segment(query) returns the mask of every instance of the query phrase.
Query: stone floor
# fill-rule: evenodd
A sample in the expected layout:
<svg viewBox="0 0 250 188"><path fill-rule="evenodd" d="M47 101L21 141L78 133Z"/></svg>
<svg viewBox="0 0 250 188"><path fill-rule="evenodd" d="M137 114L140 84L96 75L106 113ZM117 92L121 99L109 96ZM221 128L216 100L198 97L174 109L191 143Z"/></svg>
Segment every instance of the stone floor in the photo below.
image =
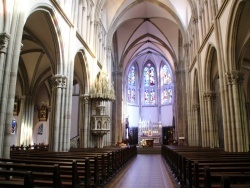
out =
<svg viewBox="0 0 250 188"><path fill-rule="evenodd" d="M164 160L160 154L138 154L136 158L132 161L122 170L106 185L105 184L105 188L178 188L178 186L173 177Z"/></svg>

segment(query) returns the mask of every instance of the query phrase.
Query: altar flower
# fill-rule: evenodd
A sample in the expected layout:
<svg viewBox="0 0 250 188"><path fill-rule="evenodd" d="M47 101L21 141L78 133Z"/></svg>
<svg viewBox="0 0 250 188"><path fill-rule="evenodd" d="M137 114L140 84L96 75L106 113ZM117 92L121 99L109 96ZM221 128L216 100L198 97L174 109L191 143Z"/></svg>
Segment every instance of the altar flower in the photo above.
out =
<svg viewBox="0 0 250 188"><path fill-rule="evenodd" d="M140 143L142 147L146 147L147 145L146 141L147 140L143 139L140 141Z"/></svg>

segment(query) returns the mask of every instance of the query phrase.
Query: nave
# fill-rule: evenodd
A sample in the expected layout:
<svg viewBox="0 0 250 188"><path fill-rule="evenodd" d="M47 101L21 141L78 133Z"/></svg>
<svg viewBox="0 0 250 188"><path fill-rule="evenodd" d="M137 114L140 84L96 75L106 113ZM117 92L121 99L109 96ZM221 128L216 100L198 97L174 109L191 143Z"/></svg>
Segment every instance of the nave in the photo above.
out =
<svg viewBox="0 0 250 188"><path fill-rule="evenodd" d="M116 175L109 183L105 185L105 188L161 188L178 188L177 184L174 179L164 160L160 154L138 154L133 160L130 164L129 164Z"/></svg>

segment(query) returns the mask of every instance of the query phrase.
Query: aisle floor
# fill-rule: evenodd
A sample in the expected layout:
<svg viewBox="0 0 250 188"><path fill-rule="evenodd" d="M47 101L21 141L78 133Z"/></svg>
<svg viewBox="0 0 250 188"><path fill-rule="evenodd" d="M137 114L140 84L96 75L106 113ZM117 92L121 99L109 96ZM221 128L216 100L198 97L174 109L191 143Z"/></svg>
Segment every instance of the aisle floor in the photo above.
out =
<svg viewBox="0 0 250 188"><path fill-rule="evenodd" d="M174 179L170 171L164 161L164 160L160 154L138 154L136 158L132 161L123 169L106 185L105 184L105 188L178 188L177 184Z"/></svg>

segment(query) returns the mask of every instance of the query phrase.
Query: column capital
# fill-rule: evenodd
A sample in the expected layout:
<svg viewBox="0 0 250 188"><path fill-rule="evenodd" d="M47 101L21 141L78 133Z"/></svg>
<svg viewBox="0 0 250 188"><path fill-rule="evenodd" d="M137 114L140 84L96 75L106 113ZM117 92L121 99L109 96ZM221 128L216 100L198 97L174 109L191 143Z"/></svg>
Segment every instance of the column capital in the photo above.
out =
<svg viewBox="0 0 250 188"><path fill-rule="evenodd" d="M85 104L88 104L90 99L90 96L88 94L84 94L80 96L80 101Z"/></svg>
<svg viewBox="0 0 250 188"><path fill-rule="evenodd" d="M192 106L192 107L194 110L198 110L200 108L200 104L198 103L194 103Z"/></svg>
<svg viewBox="0 0 250 188"><path fill-rule="evenodd" d="M198 17L193 17L193 22L194 24L198 23Z"/></svg>
<svg viewBox="0 0 250 188"><path fill-rule="evenodd" d="M242 84L243 80L244 80L243 75L244 74L240 71L236 70L231 70L233 71L229 71L225 74L227 75L228 83L230 85Z"/></svg>
<svg viewBox="0 0 250 188"><path fill-rule="evenodd" d="M210 101L215 99L216 97L216 93L212 91L206 91L208 92L204 92L203 95L205 101Z"/></svg>
<svg viewBox="0 0 250 188"><path fill-rule="evenodd" d="M66 76L57 74L58 75L54 75L51 79L52 79L52 84L53 88L61 88L66 89L67 83L66 85L67 81L67 77Z"/></svg>
<svg viewBox="0 0 250 188"><path fill-rule="evenodd" d="M1 33L0 36L0 53L6 53L7 51L9 41L10 37L10 35L6 33Z"/></svg>

